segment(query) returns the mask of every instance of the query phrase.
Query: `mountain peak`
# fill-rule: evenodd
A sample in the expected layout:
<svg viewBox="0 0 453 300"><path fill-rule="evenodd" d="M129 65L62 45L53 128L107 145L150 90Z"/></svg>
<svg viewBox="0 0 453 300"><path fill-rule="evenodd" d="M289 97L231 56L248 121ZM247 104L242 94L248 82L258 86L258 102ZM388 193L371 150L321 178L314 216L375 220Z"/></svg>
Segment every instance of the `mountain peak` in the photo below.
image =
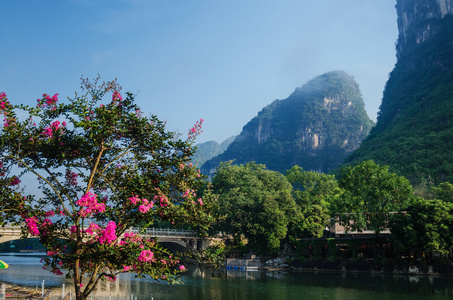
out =
<svg viewBox="0 0 453 300"><path fill-rule="evenodd" d="M365 112L363 100L358 86L353 77L342 71L332 71L316 77L294 91L289 97L283 100L276 100L261 110L258 115L245 125L241 133L224 153L206 162L202 167L202 171L206 174L212 174L221 161L235 160L235 163L241 164L253 161L266 164L269 169L284 172L296 164L307 170L326 172L342 162L346 155L358 147L362 139L367 135L373 124Z"/></svg>

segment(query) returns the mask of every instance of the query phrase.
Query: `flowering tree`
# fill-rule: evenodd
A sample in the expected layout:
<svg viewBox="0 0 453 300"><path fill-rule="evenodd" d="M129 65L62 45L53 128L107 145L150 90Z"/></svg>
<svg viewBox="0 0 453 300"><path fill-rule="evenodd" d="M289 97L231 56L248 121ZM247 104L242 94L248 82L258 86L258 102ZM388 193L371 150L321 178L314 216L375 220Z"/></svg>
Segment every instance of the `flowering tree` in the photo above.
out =
<svg viewBox="0 0 453 300"><path fill-rule="evenodd" d="M202 183L199 171L189 163L195 137L200 133L203 119L196 123L185 139L173 132L166 131L165 124L155 116L145 117L134 103L134 96L129 93L122 97L119 86L116 81L98 84L99 77L92 82L82 78L82 87L86 94L69 99L69 103L59 103L57 94L52 96L44 94L35 107L20 105L12 106L4 93L0 93L0 111L5 117L0 139L0 182L2 221L23 224L23 235L38 237L48 250L47 257L43 258L44 267L56 274L63 274L62 269L67 269L66 277L73 277L77 299L86 299L100 280L115 280L117 273L130 272L172 282L178 280L177 273L185 268L174 256L151 239L146 239L136 234L129 234L125 231L131 226L148 227L156 221L167 221L175 225L188 223L205 230L214 218L211 214L213 202L208 192L202 200L194 192ZM37 178L42 197L26 196L19 186L32 175ZM21 121L16 114L19 109L28 115ZM111 94L111 101L104 101Z"/></svg>

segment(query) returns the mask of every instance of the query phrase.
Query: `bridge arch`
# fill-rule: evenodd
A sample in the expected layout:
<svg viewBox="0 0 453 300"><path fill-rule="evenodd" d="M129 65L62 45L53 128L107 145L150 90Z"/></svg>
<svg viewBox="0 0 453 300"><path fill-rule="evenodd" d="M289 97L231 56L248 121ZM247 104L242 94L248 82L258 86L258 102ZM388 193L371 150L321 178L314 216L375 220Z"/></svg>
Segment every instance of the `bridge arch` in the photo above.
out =
<svg viewBox="0 0 453 300"><path fill-rule="evenodd" d="M205 245L205 241L197 236L196 232L178 229L158 228L151 228L143 229L136 227L128 228L125 233L135 233L142 237L155 238L157 242L168 249L173 252L186 252L191 250L204 249ZM19 226L14 226L8 225L0 228L0 244L7 242L23 239L21 237L22 228Z"/></svg>

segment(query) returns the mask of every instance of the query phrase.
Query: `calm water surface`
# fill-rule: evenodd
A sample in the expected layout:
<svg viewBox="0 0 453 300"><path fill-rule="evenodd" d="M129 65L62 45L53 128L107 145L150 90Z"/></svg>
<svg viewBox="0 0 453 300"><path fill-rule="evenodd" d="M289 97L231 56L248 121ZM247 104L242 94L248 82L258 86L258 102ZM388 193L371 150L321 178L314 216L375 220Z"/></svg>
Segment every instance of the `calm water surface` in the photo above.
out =
<svg viewBox="0 0 453 300"><path fill-rule="evenodd" d="M363 299L370 300L399 299L403 300L414 299L453 299L453 277L398 276L386 275L319 273L295 272L262 272L228 271L222 270L206 271L195 268L191 268L182 278L185 284L172 286L147 279L137 279L131 274L123 274L116 283L102 282L95 294L98 299L102 297L114 299L130 299L131 294L138 299L152 299L223 300L237 299L242 300L293 299L329 299L348 300ZM65 292L70 289L71 281L66 280L63 276L56 276L42 269L40 259L44 253L18 254L0 253L0 259L11 265L7 270L0 270L0 282L11 283L35 287L40 290L43 279L46 287L61 287L65 282ZM57 290L52 293L62 293Z"/></svg>

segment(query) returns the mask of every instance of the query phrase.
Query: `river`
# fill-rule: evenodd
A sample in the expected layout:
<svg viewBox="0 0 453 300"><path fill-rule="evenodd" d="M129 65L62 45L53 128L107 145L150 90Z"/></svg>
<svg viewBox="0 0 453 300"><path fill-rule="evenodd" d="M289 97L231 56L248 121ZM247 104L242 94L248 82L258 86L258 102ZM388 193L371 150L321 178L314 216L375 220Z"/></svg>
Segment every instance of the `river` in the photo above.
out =
<svg viewBox="0 0 453 300"><path fill-rule="evenodd" d="M232 299L243 300L292 299L328 299L349 300L362 299L373 300L396 299L400 300L439 299L453 299L453 277L402 276L384 275L299 272L230 271L222 270L212 270L208 271L197 268L191 268L182 277L184 284L178 285L170 285L145 278L137 279L131 274L122 274L115 283L102 282L95 294L96 299L131 299L131 295L138 300L152 299L157 300L165 299L210 300L228 300ZM55 298L62 295L62 285L65 284L65 293L71 288L71 281L43 270L40 259L44 253L0 253L0 259L8 263L10 267L4 270L0 270L0 282L10 283L34 287L40 292L43 279L45 288L54 287L53 294Z"/></svg>

